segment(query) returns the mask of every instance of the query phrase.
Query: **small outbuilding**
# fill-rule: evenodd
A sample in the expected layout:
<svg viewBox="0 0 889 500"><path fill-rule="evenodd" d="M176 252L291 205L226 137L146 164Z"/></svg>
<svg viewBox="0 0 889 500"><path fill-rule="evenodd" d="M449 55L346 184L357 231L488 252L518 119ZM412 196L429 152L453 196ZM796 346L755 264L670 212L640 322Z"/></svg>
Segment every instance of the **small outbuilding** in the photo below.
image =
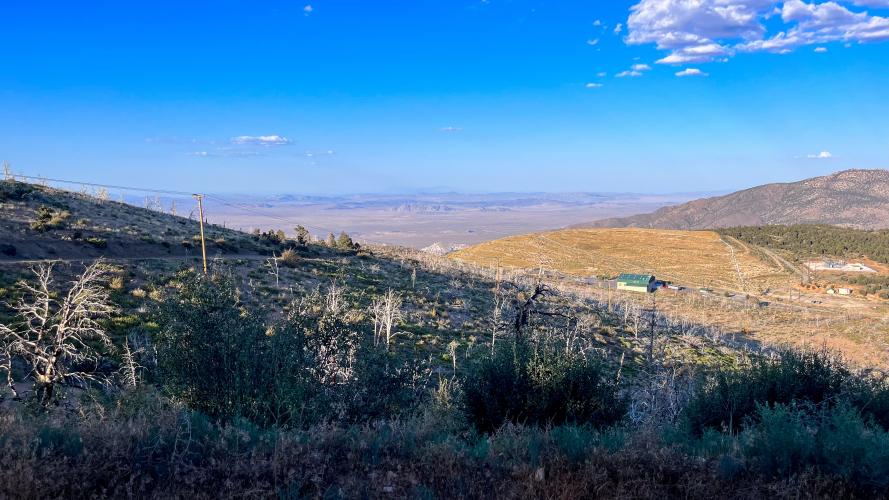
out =
<svg viewBox="0 0 889 500"><path fill-rule="evenodd" d="M620 274L617 279L617 289L620 290L642 293L652 293L656 290L657 282L654 275L646 274Z"/></svg>

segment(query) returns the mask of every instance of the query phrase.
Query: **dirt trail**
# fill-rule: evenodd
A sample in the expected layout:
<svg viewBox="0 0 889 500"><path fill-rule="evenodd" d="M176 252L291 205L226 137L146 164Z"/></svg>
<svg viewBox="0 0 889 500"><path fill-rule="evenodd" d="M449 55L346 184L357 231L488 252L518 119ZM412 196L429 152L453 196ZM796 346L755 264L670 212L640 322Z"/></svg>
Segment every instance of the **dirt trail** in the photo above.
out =
<svg viewBox="0 0 889 500"><path fill-rule="evenodd" d="M756 249L760 251L782 270L789 272L801 278L805 278L805 274L797 267L773 251L764 247L757 246ZM723 240L730 240L732 243L744 248L746 252L752 255L754 254L749 245L736 238L726 235L722 235Z"/></svg>

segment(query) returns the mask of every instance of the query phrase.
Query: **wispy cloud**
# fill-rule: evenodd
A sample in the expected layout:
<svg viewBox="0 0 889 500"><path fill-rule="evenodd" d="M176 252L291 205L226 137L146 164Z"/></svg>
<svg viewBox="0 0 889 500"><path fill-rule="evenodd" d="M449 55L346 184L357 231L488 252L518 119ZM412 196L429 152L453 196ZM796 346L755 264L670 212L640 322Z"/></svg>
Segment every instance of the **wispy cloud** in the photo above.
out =
<svg viewBox="0 0 889 500"><path fill-rule="evenodd" d="M615 35L619 35L623 30L623 24L618 22L613 31Z"/></svg>
<svg viewBox="0 0 889 500"><path fill-rule="evenodd" d="M233 144L243 146L280 146L292 144L292 141L286 137L278 135L273 135L253 136L243 135L231 138L230 141Z"/></svg>
<svg viewBox="0 0 889 500"><path fill-rule="evenodd" d="M644 72L651 70L651 68L648 64L633 64L630 69L621 72L614 75L619 78L632 77L638 77L642 76Z"/></svg>
<svg viewBox="0 0 889 500"><path fill-rule="evenodd" d="M454 133L461 132L463 129L459 127L451 126L446 126L448 127L443 127L439 129L440 132L445 133Z"/></svg>
<svg viewBox="0 0 889 500"><path fill-rule="evenodd" d="M824 53L828 52L828 49L825 47L816 47L814 50L814 52L819 53Z"/></svg>
<svg viewBox="0 0 889 500"><path fill-rule="evenodd" d="M814 154L810 154L806 156L807 159L820 160L825 160L834 158L834 156L831 152L827 151L821 151L820 153Z"/></svg>
<svg viewBox="0 0 889 500"><path fill-rule="evenodd" d="M311 6L313 5L305 5L302 10L303 10L304 15L310 15L314 10L315 9Z"/></svg>
<svg viewBox="0 0 889 500"><path fill-rule="evenodd" d="M336 154L334 150L327 150L323 151L305 151L302 155L309 158L322 157L328 157L333 156Z"/></svg>
<svg viewBox="0 0 889 500"><path fill-rule="evenodd" d="M591 46L595 46L598 45L599 41L598 37L594 39L589 39L586 41L587 45Z"/></svg>
<svg viewBox="0 0 889 500"><path fill-rule="evenodd" d="M600 88L604 86L602 83L591 82L585 84L585 88L592 89L596 88Z"/></svg>
<svg viewBox="0 0 889 500"><path fill-rule="evenodd" d="M678 77L685 77L698 76L705 77L710 75L704 72L699 69L695 68L687 68L674 74Z"/></svg>
<svg viewBox="0 0 889 500"><path fill-rule="evenodd" d="M219 148L209 151L203 150L186 153L187 156L205 158L246 158L266 156L263 152L259 151L227 148Z"/></svg>

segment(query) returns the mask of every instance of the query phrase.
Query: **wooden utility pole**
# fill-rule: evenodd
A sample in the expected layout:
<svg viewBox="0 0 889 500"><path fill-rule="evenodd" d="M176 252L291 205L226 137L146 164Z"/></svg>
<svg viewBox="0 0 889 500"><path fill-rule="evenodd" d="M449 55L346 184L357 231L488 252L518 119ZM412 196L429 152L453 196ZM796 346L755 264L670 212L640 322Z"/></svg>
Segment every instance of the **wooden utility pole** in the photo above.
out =
<svg viewBox="0 0 889 500"><path fill-rule="evenodd" d="M194 194L193 197L198 200L199 206L199 218L200 232L202 252L203 264L203 270L205 275L208 274L207 260L205 240L204 227L204 215L202 203L203 198L203 194Z"/></svg>

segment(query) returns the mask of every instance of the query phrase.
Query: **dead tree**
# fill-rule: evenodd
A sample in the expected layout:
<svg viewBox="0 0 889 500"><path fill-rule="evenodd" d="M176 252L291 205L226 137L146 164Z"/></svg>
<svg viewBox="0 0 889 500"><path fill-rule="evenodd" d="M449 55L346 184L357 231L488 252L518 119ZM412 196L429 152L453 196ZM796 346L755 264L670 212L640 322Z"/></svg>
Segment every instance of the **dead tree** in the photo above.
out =
<svg viewBox="0 0 889 500"><path fill-rule="evenodd" d="M138 374L140 367L135 357L139 352L138 350L134 352L130 347L128 338L124 343L122 355L122 363L119 372L122 378L124 386L130 389L137 387L139 378Z"/></svg>
<svg viewBox="0 0 889 500"><path fill-rule="evenodd" d="M496 343L497 335L501 325L503 304L502 285L502 277L500 268L498 266L496 273L494 287L492 291L494 303L492 313L492 334L491 351L493 356Z"/></svg>
<svg viewBox="0 0 889 500"><path fill-rule="evenodd" d="M268 273L275 278L276 282L276 288L280 288L280 278L279 257L273 253L273 256L266 261L266 265L269 269Z"/></svg>
<svg viewBox="0 0 889 500"><path fill-rule="evenodd" d="M344 289L335 281L333 281L328 289L324 299L326 312L336 315L343 311L345 306L344 299Z"/></svg>
<svg viewBox="0 0 889 500"><path fill-rule="evenodd" d="M378 346L383 332L383 320L384 310L383 301L381 298L373 299L371 306L369 307L369 311L373 324L373 336L374 346Z"/></svg>
<svg viewBox="0 0 889 500"><path fill-rule="evenodd" d="M403 319L403 313L402 308L403 302L401 295L389 289L383 297L378 299L377 307L380 309L380 333L385 336L386 346L388 350L397 332L393 332L393 327Z"/></svg>
<svg viewBox="0 0 889 500"><path fill-rule="evenodd" d="M53 399L57 386L84 386L100 378L95 372L102 355L92 346L98 344L109 350L113 349L111 340L100 323L101 319L109 317L116 309L105 286L110 270L104 262L99 261L86 268L82 275L73 282L67 292L57 298L54 288L52 265L43 265L33 269L36 279L36 284L21 282L22 298L10 307L16 312L17 321L8 325L0 324L0 348L3 354L9 387L16 396L12 371L13 360L20 359L29 367L29 375L34 381L34 394L42 404L49 404Z"/></svg>
<svg viewBox="0 0 889 500"><path fill-rule="evenodd" d="M549 288L542 283L536 284L533 292L530 297L523 302L519 307L517 311L513 327L517 338L521 336L523 328L529 325L533 314L540 313L536 308L538 301L544 297L549 292Z"/></svg>

